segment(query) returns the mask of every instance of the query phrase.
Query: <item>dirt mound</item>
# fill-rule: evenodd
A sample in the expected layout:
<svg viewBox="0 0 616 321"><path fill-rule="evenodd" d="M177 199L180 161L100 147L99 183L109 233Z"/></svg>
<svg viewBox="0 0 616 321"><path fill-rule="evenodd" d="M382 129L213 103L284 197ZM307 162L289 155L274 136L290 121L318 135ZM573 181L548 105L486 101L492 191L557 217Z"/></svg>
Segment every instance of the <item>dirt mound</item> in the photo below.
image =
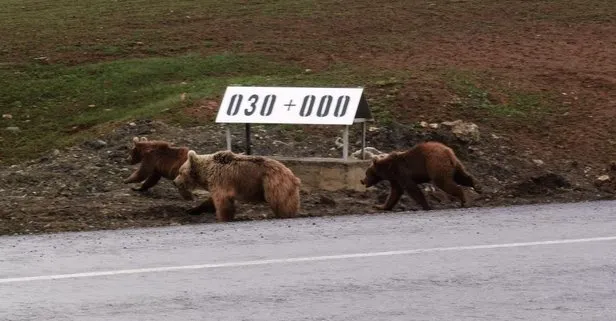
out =
<svg viewBox="0 0 616 321"><path fill-rule="evenodd" d="M199 201L183 201L170 181L163 180L148 192L142 193L132 191L121 181L134 170L126 161L132 137L137 136L166 140L178 145L185 145L203 154L225 149L224 130L217 124L187 128L174 127L159 121L141 120L119 126L109 133L94 140L62 150L53 150L36 160L0 169L0 234L31 233L206 223L214 222L214 215L191 216L184 212ZM409 148L420 141L435 140L450 145L483 186L484 192L480 195L474 194L473 206L492 206L527 203L603 198L613 194L599 190L579 171L569 170L566 180L557 169L547 167L538 169L531 159L512 150L507 138L486 136L476 143L463 142L444 128L432 129L394 123L386 127L372 128L367 135L368 144L384 152ZM289 129L273 126L253 126L253 153L263 155L340 157L340 147L335 143L342 130L338 127L322 127L300 126ZM382 204L389 188L388 183L381 183L363 193L350 191L302 193L302 209L299 216L336 215L377 212L373 205ZM238 203L238 219L266 219L271 213L267 206ZM435 208L456 208L458 204L441 191L425 186L425 191ZM233 128L233 150L241 152L244 148L242 128ZM395 211L418 210L418 205L405 194ZM351 151L361 148L360 128L352 128Z"/></svg>

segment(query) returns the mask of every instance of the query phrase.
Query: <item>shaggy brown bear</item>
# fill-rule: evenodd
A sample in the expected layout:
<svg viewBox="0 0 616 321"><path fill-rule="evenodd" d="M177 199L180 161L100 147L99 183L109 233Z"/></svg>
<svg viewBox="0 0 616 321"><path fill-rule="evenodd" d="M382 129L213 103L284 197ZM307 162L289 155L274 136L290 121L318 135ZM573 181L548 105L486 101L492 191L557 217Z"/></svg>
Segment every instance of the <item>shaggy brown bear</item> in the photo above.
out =
<svg viewBox="0 0 616 321"><path fill-rule="evenodd" d="M221 151L211 154L199 155L190 150L186 161L181 167L174 182L180 189L191 190L197 187L201 187L209 191L211 196L211 202L215 208L217 220L223 222L233 220L235 212L234 199L251 202L267 202L276 216L281 219L295 216L300 209L300 179L288 168L277 160L260 156L251 156L236 154L230 151ZM200 206L206 206L207 201Z"/></svg>
<svg viewBox="0 0 616 321"><path fill-rule="evenodd" d="M130 165L141 163L138 169L124 181L125 184L143 182L138 188L131 188L136 191L145 191L157 184L161 177L172 180L177 176L180 167L186 161L189 148L183 147L173 147L168 142L162 141L148 141L144 136L140 139L137 137L133 137L133 144L128 161ZM184 199L192 200L192 193L186 190L178 189Z"/></svg>
<svg viewBox="0 0 616 321"><path fill-rule="evenodd" d="M431 182L435 185L449 194L455 196L460 199L462 208L467 202L467 197L460 185L472 187L479 193L481 192L476 185L475 179L469 174L454 153L452 149L438 142L425 142L416 145L409 150L401 152L396 151L383 156L374 156L372 165L366 170L365 177L360 182L367 187L372 186L382 180L388 180L390 184L390 193L384 205L378 208L385 210L391 210L397 203L404 192L406 190L412 198L422 206L424 210L432 210L418 184Z"/></svg>

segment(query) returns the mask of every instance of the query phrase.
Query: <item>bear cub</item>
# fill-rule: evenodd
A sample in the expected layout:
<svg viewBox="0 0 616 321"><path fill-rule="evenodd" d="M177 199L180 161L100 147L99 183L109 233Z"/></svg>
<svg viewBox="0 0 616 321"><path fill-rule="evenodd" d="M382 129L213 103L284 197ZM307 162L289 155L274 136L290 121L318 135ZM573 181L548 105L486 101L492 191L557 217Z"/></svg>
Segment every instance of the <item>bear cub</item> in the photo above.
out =
<svg viewBox="0 0 616 321"><path fill-rule="evenodd" d="M131 165L140 164L139 168L123 181L126 184L144 182L137 188L130 188L135 191L145 191L157 184L162 177L172 180L178 175L179 169L186 160L189 148L183 147L173 147L170 143L163 141L149 141L143 136L140 140L137 136L132 139L133 145L127 162ZM189 200L193 199L192 193L185 190L179 189L179 193L184 199Z"/></svg>
<svg viewBox="0 0 616 321"><path fill-rule="evenodd" d="M391 210L398 202L405 190L424 210L432 210L418 184L431 182L439 188L451 195L460 199L461 207L465 206L468 201L466 194L460 185L474 188L477 193L481 193L473 176L468 173L451 148L439 142L425 142L416 145L407 151L395 151L385 155L374 157L372 163L366 171L365 176L361 181L364 186L370 187L383 180L390 181L390 192L384 205L377 208L384 210Z"/></svg>

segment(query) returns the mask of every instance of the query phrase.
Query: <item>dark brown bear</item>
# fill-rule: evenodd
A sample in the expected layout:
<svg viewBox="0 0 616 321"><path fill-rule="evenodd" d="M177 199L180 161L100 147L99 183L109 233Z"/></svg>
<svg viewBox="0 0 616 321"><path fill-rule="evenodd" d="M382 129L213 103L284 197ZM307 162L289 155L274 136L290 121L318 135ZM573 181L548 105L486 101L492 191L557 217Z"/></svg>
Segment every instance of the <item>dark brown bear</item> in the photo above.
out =
<svg viewBox="0 0 616 321"><path fill-rule="evenodd" d="M189 149L185 147L173 147L168 142L162 141L148 141L144 136L140 139L137 137L133 137L133 144L128 161L130 165L141 163L139 167L131 176L124 180L124 184L143 182L138 188L131 188L136 191L145 191L154 186L163 177L170 180L175 179L182 164L187 160L187 156ZM192 195L189 191L178 189L183 198L189 200L193 199Z"/></svg>
<svg viewBox="0 0 616 321"><path fill-rule="evenodd" d="M405 191L426 210L432 210L418 184L431 182L444 191L460 199L462 208L467 202L467 197L460 185L472 187L479 193L475 180L466 170L454 153L452 149L438 142L425 142L417 145L409 150L402 152L395 151L384 156L373 158L373 163L366 171L365 178L360 182L367 187L372 186L382 180L389 180L391 188L390 193L384 205L378 208L385 210L391 210L397 203Z"/></svg>

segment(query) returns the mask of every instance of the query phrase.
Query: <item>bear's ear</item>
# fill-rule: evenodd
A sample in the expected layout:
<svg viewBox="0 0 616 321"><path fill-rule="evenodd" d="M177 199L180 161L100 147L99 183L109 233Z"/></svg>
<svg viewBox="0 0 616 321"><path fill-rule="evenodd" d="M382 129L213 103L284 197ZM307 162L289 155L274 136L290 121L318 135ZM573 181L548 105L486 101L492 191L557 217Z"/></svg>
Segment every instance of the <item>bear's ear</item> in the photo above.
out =
<svg viewBox="0 0 616 321"><path fill-rule="evenodd" d="M144 142L142 141L147 141L147 138L146 137L142 137L141 136L140 141Z"/></svg>
<svg viewBox="0 0 616 321"><path fill-rule="evenodd" d="M137 137L133 137L133 140L132 138L133 143L138 143L139 142L139 138Z"/></svg>
<svg viewBox="0 0 616 321"><path fill-rule="evenodd" d="M383 158L384 160L384 156L382 155L373 155L372 157L372 161L373 165L377 165Z"/></svg>
<svg viewBox="0 0 616 321"><path fill-rule="evenodd" d="M193 150L189 150L188 155L188 159L192 162L193 162L197 159L197 155L195 151Z"/></svg>
<svg viewBox="0 0 616 321"><path fill-rule="evenodd" d="M373 162L372 163L373 166L380 166L387 163L388 156L387 154L383 155L383 154L381 155L377 155L372 158Z"/></svg>

